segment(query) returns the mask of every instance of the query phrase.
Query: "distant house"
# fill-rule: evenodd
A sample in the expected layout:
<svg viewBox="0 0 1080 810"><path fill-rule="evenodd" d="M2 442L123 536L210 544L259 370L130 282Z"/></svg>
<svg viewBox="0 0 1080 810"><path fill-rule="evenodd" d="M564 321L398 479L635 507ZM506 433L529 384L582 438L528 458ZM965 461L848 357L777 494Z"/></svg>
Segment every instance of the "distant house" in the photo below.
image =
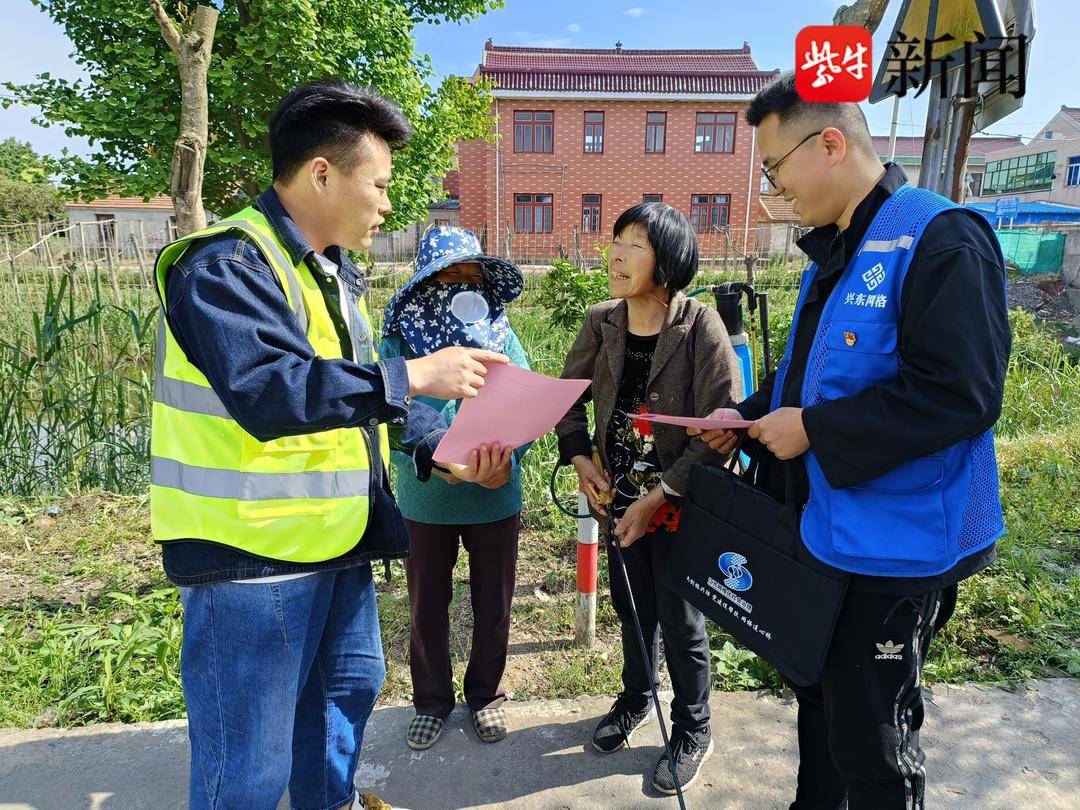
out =
<svg viewBox="0 0 1080 810"><path fill-rule="evenodd" d="M806 229L799 226L799 216L793 211L793 203L780 196L767 196L763 195L758 198L759 212L755 244L759 253L766 255L781 255L788 256L799 251L795 243Z"/></svg>
<svg viewBox="0 0 1080 810"><path fill-rule="evenodd" d="M70 235L72 247L77 250L103 251L107 246L113 253L130 254L133 237L144 250L156 250L177 236L176 219L171 198L160 194L144 201L141 197L126 197L110 194L104 197L88 201L69 202L66 206L69 222L74 226Z"/></svg>
<svg viewBox="0 0 1080 810"><path fill-rule="evenodd" d="M474 76L496 82L490 113L500 138L497 142L474 140L459 144L461 223L486 235L486 248L493 253L541 259L566 251L592 257L592 246L606 237L621 212L638 203L664 202L683 212L699 235L702 255L720 256L730 249L752 251L759 211L757 195L759 173L754 132L743 116L752 97L778 75L778 71L760 70L747 43L735 49L670 50L586 49L501 46L488 41Z"/></svg>
<svg viewBox="0 0 1080 810"><path fill-rule="evenodd" d="M1018 197L1022 203L1038 202L1080 206L1080 107L1062 107L1038 133L1026 143L998 149L986 156L986 178L979 200L993 203L999 197Z"/></svg>
<svg viewBox="0 0 1080 810"><path fill-rule="evenodd" d="M968 202L965 206L983 215L993 226L1028 227L1040 225L1051 226L1062 224L1073 224L1080 223L1080 207L1061 204L1036 201L1032 202L1020 202L1014 212L999 215L995 201L986 201L982 202Z"/></svg>
<svg viewBox="0 0 1080 810"><path fill-rule="evenodd" d="M965 169L965 190L966 198L977 197L982 193L985 175L987 155L996 150L1020 146L1023 142L1017 137L974 136L970 139L968 159ZM900 165L906 173L911 184L916 186L919 181L924 140L922 136L898 136L896 141L894 162ZM873 136L874 149L881 160L888 161L890 156L889 136Z"/></svg>

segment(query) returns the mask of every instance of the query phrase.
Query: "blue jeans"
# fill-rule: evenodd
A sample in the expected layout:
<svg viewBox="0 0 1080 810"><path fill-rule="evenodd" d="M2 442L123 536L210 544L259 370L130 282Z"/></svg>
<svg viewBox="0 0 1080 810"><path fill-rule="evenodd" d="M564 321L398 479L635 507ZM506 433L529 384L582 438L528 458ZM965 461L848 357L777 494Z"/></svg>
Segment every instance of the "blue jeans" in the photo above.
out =
<svg viewBox="0 0 1080 810"><path fill-rule="evenodd" d="M264 584L226 582L180 588L185 613L181 671L188 714L191 749L190 808L273 810L288 787L293 807L320 810L344 806L354 795L353 779L365 727L385 677L374 585L369 564L343 570L318 572L298 579Z"/></svg>

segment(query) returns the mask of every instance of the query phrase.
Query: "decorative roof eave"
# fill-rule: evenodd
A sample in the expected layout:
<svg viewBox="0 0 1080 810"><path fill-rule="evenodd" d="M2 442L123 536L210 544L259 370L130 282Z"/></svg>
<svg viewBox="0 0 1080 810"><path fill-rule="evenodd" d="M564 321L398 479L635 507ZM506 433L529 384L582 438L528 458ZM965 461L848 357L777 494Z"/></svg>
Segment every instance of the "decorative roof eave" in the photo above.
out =
<svg viewBox="0 0 1080 810"><path fill-rule="evenodd" d="M639 92L613 92L573 91L521 90L497 90L492 93L493 98L510 99L548 99L553 100L576 99L603 100L710 101L725 102L749 102L755 94L726 94Z"/></svg>
<svg viewBox="0 0 1080 810"><path fill-rule="evenodd" d="M732 72L703 74L635 74L613 73L566 73L554 71L523 72L481 70L478 75L493 81L502 89L570 91L735 93L756 93L779 75L777 71Z"/></svg>

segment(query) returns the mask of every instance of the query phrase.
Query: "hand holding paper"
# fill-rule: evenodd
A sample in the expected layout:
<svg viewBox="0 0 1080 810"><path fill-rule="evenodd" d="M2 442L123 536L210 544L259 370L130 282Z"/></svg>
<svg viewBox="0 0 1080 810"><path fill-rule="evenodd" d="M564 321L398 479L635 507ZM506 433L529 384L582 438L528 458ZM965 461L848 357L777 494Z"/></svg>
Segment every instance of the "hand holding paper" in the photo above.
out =
<svg viewBox="0 0 1080 810"><path fill-rule="evenodd" d="M553 378L506 364L487 365L486 381L476 397L463 401L451 426L434 453L434 460L439 463L469 464L472 451L483 445L492 446L496 441L504 447L517 448L540 437L551 430L589 385L590 380L566 380Z"/></svg>
<svg viewBox="0 0 1080 810"><path fill-rule="evenodd" d="M469 463L464 465L446 461L445 465L450 471L450 475L445 477L453 484L463 481L477 484L485 488L496 489L506 484L509 480L512 468L512 456L514 448L510 446L503 447L497 442L490 446L483 445L471 451Z"/></svg>
<svg viewBox="0 0 1080 810"><path fill-rule="evenodd" d="M741 415L733 409L724 408L715 410L709 417L687 417L648 413L632 414L632 419L656 422L686 427L698 431L689 435L695 435L705 430L731 430L748 428L754 422L742 419Z"/></svg>
<svg viewBox="0 0 1080 810"><path fill-rule="evenodd" d="M686 430L690 436L698 435L712 449L718 453L725 454L732 452L737 444L738 436L734 431L741 429L749 428L754 422L744 420L739 412L731 408L722 408L714 410L707 418L695 421L710 424L688 425Z"/></svg>

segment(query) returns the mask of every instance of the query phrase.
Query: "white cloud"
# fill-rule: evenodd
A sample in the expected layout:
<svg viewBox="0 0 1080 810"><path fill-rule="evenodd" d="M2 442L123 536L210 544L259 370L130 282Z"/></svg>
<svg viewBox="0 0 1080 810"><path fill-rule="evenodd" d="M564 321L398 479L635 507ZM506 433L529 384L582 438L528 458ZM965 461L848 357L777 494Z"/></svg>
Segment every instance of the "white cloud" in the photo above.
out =
<svg viewBox="0 0 1080 810"><path fill-rule="evenodd" d="M561 48L570 47L572 40L568 37L553 37L541 35L525 31L515 31L514 38L518 40L518 44L526 47L547 48Z"/></svg>
<svg viewBox="0 0 1080 810"><path fill-rule="evenodd" d="M579 33L581 30L581 26L577 23L572 23L567 26L567 30L572 33Z"/></svg>
<svg viewBox="0 0 1080 810"><path fill-rule="evenodd" d="M641 17L644 13L644 9L640 7L632 7L634 8L629 8L624 11L623 14L632 18L637 19Z"/></svg>

